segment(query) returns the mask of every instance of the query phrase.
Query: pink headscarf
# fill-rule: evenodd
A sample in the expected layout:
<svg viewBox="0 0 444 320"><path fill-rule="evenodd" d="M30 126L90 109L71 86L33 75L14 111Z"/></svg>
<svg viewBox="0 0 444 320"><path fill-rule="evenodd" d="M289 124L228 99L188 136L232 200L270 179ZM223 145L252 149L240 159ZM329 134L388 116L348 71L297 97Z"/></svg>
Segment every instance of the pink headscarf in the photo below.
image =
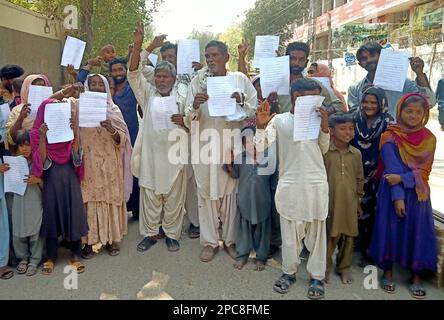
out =
<svg viewBox="0 0 444 320"><path fill-rule="evenodd" d="M21 98L21 103L23 104L27 104L28 102L29 91L30 87L35 80L40 79L44 81L46 86L50 86L49 82L41 75L33 74L26 77L23 82L20 94Z"/></svg>
<svg viewBox="0 0 444 320"><path fill-rule="evenodd" d="M109 119L115 128L119 131L124 133L126 137L125 141L125 145L120 147L120 154L122 161L123 172L124 186L124 194L125 202L128 201L132 192L133 184L133 176L131 172L130 167L132 151L131 141L128 129L119 108L114 103L112 99L110 88L109 84L107 80L103 75L99 74L89 74L84 84L85 91L89 91L89 78L95 76L99 76L102 80L105 86L107 95L107 119Z"/></svg>
<svg viewBox="0 0 444 320"><path fill-rule="evenodd" d="M43 177L43 159L42 159L39 151L40 133L40 127L43 122L44 124L44 116L46 105L52 103L56 103L60 101L53 99L47 99L40 105L38 110L37 115L30 133L31 146L32 150L33 166L33 174L38 177ZM71 156L73 140L69 142L50 144L46 143L47 156L56 164L66 164L71 161ZM83 163L80 167L76 167L76 173L80 179L83 179L83 170L84 168Z"/></svg>
<svg viewBox="0 0 444 320"><path fill-rule="evenodd" d="M329 78L331 86L332 89L336 97L341 100L342 106L342 110L346 112L348 111L348 107L345 99L343 95L335 88L332 77L332 73L330 69L327 65L323 64L316 63L317 67L317 71L316 73L312 73L307 76L312 77L325 77Z"/></svg>

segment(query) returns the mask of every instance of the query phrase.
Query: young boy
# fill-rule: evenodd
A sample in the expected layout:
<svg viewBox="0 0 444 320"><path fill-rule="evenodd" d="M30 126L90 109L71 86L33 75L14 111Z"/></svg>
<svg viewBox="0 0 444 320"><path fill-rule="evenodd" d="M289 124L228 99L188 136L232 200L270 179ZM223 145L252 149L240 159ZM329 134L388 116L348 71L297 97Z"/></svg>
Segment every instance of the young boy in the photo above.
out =
<svg viewBox="0 0 444 320"><path fill-rule="evenodd" d="M324 161L327 172L329 187L329 215L327 221L327 232L328 236L327 245L327 269L325 282L329 282L329 276L332 266L332 256L337 246L338 252L336 258L336 271L344 284L351 284L353 280L350 273L351 269L354 239L358 234L358 217L361 213L360 200L363 194L363 186L364 180L361 154L359 150L350 145L350 141L354 138L354 116L349 113L336 113L331 116L329 121L332 138L329 151L324 156Z"/></svg>
<svg viewBox="0 0 444 320"><path fill-rule="evenodd" d="M13 242L14 250L17 257L20 261L16 269L18 274L26 274L28 276L34 276L38 271L37 267L41 261L44 241L40 236L43 209L42 204L42 192L43 182L41 178L30 175L24 179L28 186L23 196L14 193L12 210ZM17 138L17 142L19 153L27 160L30 172L32 172L32 155L29 131L22 131Z"/></svg>
<svg viewBox="0 0 444 320"><path fill-rule="evenodd" d="M328 212L328 182L322 155L328 151L330 139L327 112L321 108L317 108L321 121L321 128L318 139L301 141L293 141L294 119L294 105L298 97L311 95L319 96L321 92L321 87L315 80L301 79L292 83L291 88L292 107L289 112L270 116L270 109L267 104L263 104L259 107L257 115L257 130L255 138L256 148L260 151L277 139L278 144L279 180L275 198L276 206L280 216L282 239L282 264L283 274L275 283L274 290L280 293L287 293L290 287L296 280L296 272L301 261L299 257L305 245L310 253L307 264L307 270L311 277L307 296L311 299L319 299L324 297L324 287L323 283L326 267L326 220Z"/></svg>
<svg viewBox="0 0 444 320"><path fill-rule="evenodd" d="M244 151L235 159L234 163L224 165L224 169L235 179L239 179L237 202L237 214L235 243L236 251L236 262L233 266L240 270L247 262L251 251L255 250L256 254L255 263L255 270L260 271L264 270L269 252L271 231L272 189L273 174L277 171L275 169L276 161L275 154L271 148L267 149L267 154L258 152L254 146L253 138L255 131L255 127L247 127L242 130L242 142L244 146Z"/></svg>

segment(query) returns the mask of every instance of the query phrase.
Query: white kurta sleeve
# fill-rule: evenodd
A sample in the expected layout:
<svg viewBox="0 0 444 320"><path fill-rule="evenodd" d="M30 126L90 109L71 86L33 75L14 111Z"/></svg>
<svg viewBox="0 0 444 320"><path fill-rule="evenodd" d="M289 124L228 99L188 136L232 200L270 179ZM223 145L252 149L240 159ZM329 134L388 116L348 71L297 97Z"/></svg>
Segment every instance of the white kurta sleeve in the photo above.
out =
<svg viewBox="0 0 444 320"><path fill-rule="evenodd" d="M275 125L275 121L276 117L274 117L268 124L266 128L264 129L257 129L253 140L257 151L262 152L269 147L276 141L277 133Z"/></svg>
<svg viewBox="0 0 444 320"><path fill-rule="evenodd" d="M186 123L191 123L191 121L194 121L199 119L200 109L194 109L193 106L195 96L198 92L198 87L199 83L198 81L198 77L195 77L190 84L186 99L185 110Z"/></svg>
<svg viewBox="0 0 444 320"><path fill-rule="evenodd" d="M132 71L128 71L127 78L133 92L136 98L144 113L145 114L149 101L150 97L154 95L156 89L149 83L148 83L142 74L140 64L138 70Z"/></svg>
<svg viewBox="0 0 444 320"><path fill-rule="evenodd" d="M324 133L321 129L318 140L318 143L321 150L322 154L326 154L328 152L330 144L330 132L328 133Z"/></svg>
<svg viewBox="0 0 444 320"><path fill-rule="evenodd" d="M257 99L257 92L251 82L244 74L240 73L239 72L239 76L243 78L244 84L244 88L245 100L244 105L243 107L249 118L254 117L256 113L258 100Z"/></svg>

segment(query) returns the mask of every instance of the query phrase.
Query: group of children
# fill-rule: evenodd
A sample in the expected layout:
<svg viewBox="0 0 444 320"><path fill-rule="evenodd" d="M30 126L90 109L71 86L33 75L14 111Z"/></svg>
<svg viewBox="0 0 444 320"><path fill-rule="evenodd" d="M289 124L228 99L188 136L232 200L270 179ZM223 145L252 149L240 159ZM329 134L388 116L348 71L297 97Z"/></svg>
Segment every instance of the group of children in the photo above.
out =
<svg viewBox="0 0 444 320"><path fill-rule="evenodd" d="M324 283L328 283L330 274L335 269L344 284L351 283L352 256L356 244L363 255L363 266L366 260L379 265L384 271L382 289L390 294L396 291L392 275L392 263L396 261L412 272L410 291L415 298L424 298L426 293L420 282L420 272L424 270L436 271L436 242L428 182L437 140L426 127L430 110L427 100L419 94L410 94L403 97L397 107L396 125L387 111L387 100L384 90L371 86L365 90L359 110L353 113L339 112L329 115L323 107L317 110L321 119L319 139L293 142L294 105L298 97L321 95L322 88L318 82L304 78L291 83L292 108L287 112L275 115L266 99L259 105L253 126L246 126L242 131L244 151L223 166L227 174L238 180L236 230L236 268L242 269L253 250L256 254L256 270L263 270L269 256L272 229L273 209L279 213L282 242L282 275L274 285L274 290L285 294L295 281L304 246L309 252L307 269L311 277L308 292L309 299L324 298ZM60 226L53 225L61 222L62 236L70 241L73 259L70 263L80 272L85 268L79 263L81 239L88 230L78 199L65 199L79 193L80 186L75 174L80 174L82 151L74 142L58 146L47 145L45 138L46 129L43 124L44 103L40 108L31 132L23 130L14 138L20 153L29 163L31 175L24 180L28 185L24 196L14 195L11 209L14 251L20 262L16 272L34 275L42 258L43 237L50 238L46 243L48 256L55 259ZM106 64L116 57L114 48L106 45L102 50L102 57L91 60L87 66L94 67L100 63L105 75L110 71ZM66 183L72 192L70 196L60 194L56 189L62 186L56 181L62 174L70 177ZM60 213L69 205L78 218L72 227L73 221L65 221L70 215ZM1 246L5 245L8 234L4 219L0 226ZM53 219L51 225L42 225L42 217L46 212L59 217ZM12 270L2 269L1 278L6 279L12 277ZM1 192L0 210L6 210L5 194ZM5 173L9 169L8 164L2 161L0 172ZM44 270L52 270L54 266L45 261ZM31 150L32 136L37 147ZM336 251L336 265L333 267L333 258ZM51 162L42 161L47 154ZM46 171L43 185L42 170Z"/></svg>

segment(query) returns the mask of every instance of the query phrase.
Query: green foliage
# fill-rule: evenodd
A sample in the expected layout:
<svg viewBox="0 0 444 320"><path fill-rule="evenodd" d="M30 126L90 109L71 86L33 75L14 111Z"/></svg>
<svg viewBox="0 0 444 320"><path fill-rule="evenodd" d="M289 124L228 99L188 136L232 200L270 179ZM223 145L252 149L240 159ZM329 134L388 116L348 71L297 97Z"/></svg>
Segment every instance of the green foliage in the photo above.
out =
<svg viewBox="0 0 444 320"><path fill-rule="evenodd" d="M92 26L92 44L90 53L86 54L85 58L89 58L98 55L100 49L106 44L113 44L116 48L119 56L126 56L128 51L128 45L132 42L134 26L139 21L144 22L146 27L146 37L149 38L153 36L153 29L150 25L151 19L151 15L164 0L89 0L82 3L93 3L93 9L91 19L87 24ZM31 3L25 0L9 0L9 1L47 16L54 16L63 20L64 16L63 10L66 5L73 5L77 6L79 15L79 26L81 30L80 17L87 8L81 8L81 0L36 0ZM65 34L75 36L80 38L86 40L86 35L78 31L66 31Z"/></svg>
<svg viewBox="0 0 444 320"><path fill-rule="evenodd" d="M238 53L237 46L241 43L242 39L242 32L239 25L231 25L224 33L219 35L219 40L223 42L228 46L230 55L230 60L227 68L231 71L237 71L238 65L237 67L238 59Z"/></svg>
<svg viewBox="0 0 444 320"><path fill-rule="evenodd" d="M218 35L216 35L209 31L200 31L194 28L188 37L188 39L192 39L199 40L200 45L201 57L201 62L204 62L205 50L205 46L212 40L214 40L218 39Z"/></svg>
<svg viewBox="0 0 444 320"><path fill-rule="evenodd" d="M243 35L250 45L250 52L253 53L256 34L257 35L280 35L281 46L283 46L285 42L291 39L294 33L295 27L295 22L302 22L302 18L308 15L308 9L310 4L310 0L258 0L255 4L254 8L250 9L246 12L246 18L242 25L242 29Z"/></svg>

